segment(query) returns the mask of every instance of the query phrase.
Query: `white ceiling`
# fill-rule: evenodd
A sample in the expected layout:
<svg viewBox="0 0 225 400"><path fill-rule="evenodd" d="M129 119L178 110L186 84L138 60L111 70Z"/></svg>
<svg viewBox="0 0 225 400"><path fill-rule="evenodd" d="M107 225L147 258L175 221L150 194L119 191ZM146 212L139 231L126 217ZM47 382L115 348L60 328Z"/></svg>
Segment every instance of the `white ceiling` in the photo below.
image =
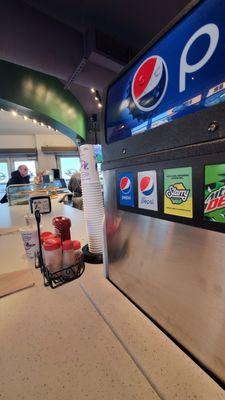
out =
<svg viewBox="0 0 225 400"><path fill-rule="evenodd" d="M0 111L0 135L7 134L17 135L18 134L28 135L45 134L51 134L55 133L55 130L51 129L51 130L46 127L48 126L42 126L40 125L41 121L36 122L38 123L33 123L31 119L24 120L23 116L17 115L18 116L13 116L12 112L2 111Z"/></svg>

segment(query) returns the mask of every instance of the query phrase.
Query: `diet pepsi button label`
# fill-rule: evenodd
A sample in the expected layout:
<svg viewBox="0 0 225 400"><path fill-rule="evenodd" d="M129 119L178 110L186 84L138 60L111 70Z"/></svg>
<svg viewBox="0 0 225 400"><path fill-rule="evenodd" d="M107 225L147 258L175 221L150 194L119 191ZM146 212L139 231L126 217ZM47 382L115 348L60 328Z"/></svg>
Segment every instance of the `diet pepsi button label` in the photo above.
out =
<svg viewBox="0 0 225 400"><path fill-rule="evenodd" d="M120 205L134 207L134 189L133 174L129 172L124 172L126 173L119 174L118 178L119 194L119 199Z"/></svg>
<svg viewBox="0 0 225 400"><path fill-rule="evenodd" d="M138 172L138 207L142 209L152 210L154 211L158 211L158 207L157 186L157 178L156 171L152 170L153 171L146 171Z"/></svg>

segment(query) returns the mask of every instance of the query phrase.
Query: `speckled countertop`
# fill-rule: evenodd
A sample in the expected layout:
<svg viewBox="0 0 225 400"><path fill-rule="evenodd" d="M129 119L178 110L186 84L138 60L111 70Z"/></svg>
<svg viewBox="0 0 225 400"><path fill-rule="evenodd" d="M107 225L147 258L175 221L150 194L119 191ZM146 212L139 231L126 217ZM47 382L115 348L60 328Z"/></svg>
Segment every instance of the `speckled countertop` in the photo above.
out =
<svg viewBox="0 0 225 400"><path fill-rule="evenodd" d="M1 367L0 380L0 400L46 400L50 399L77 400L89 399L94 400L147 400L172 399L187 400L210 400L225 399L225 392L212 380L114 287L104 278L101 265L87 265L85 272L79 280L70 283L54 290L44 287L39 270L34 270L36 283L34 287L0 299L0 363ZM80 238L84 245L85 235L82 212L65 206L56 205L54 213L72 215L73 225L73 237ZM6 215L3 227L19 223L25 210L12 207L10 218ZM14 260L19 259L19 265L23 265L24 258L19 237L15 234L14 239ZM50 227L50 218L46 216L43 220L46 228ZM7 241L5 237L5 242L0 242L0 254ZM8 271L14 269L8 262ZM4 256L6 261L7 251ZM10 263L13 259L11 254Z"/></svg>
<svg viewBox="0 0 225 400"><path fill-rule="evenodd" d="M53 290L37 286L31 290L27 289L22 292L9 296L1 300L0 325L1 357L1 381L0 400L11 400L72 399L155 399L159 399L154 390L104 322L96 312L80 288L77 282L67 286L66 291L72 295L73 301L65 295L61 289Z"/></svg>

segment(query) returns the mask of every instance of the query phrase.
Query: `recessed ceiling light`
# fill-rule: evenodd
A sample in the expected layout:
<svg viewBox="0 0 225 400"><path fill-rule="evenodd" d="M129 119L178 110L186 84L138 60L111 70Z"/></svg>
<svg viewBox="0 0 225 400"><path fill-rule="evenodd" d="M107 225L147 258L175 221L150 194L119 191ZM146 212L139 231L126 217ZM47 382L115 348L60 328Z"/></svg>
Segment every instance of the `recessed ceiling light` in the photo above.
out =
<svg viewBox="0 0 225 400"><path fill-rule="evenodd" d="M23 116L24 121L25 120L28 120L28 117L27 116Z"/></svg>
<svg viewBox="0 0 225 400"><path fill-rule="evenodd" d="M99 101L99 99L96 95L95 97L95 100L98 101Z"/></svg>
<svg viewBox="0 0 225 400"><path fill-rule="evenodd" d="M49 127L47 128L51 130L52 129L50 125L46 126Z"/></svg>
<svg viewBox="0 0 225 400"><path fill-rule="evenodd" d="M5 111L2 107L1 110L1 111Z"/></svg>
<svg viewBox="0 0 225 400"><path fill-rule="evenodd" d="M44 123L42 122L39 124L42 126L44 126Z"/></svg>
<svg viewBox="0 0 225 400"><path fill-rule="evenodd" d="M98 107L101 108L102 108L102 104L100 103L98 103Z"/></svg>
<svg viewBox="0 0 225 400"><path fill-rule="evenodd" d="M18 115L16 111L13 110L12 113L13 116L16 117Z"/></svg>
<svg viewBox="0 0 225 400"><path fill-rule="evenodd" d="M37 122L37 120L33 119L32 121L35 125Z"/></svg>
<svg viewBox="0 0 225 400"><path fill-rule="evenodd" d="M95 93L95 89L93 88L92 88L89 90L93 93Z"/></svg>

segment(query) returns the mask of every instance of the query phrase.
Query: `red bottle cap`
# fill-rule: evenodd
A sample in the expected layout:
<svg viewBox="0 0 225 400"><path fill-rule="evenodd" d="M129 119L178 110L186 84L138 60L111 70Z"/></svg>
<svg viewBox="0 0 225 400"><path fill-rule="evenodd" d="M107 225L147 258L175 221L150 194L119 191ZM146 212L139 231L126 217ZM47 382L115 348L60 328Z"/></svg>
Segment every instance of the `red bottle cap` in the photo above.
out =
<svg viewBox="0 0 225 400"><path fill-rule="evenodd" d="M41 241L42 243L47 239L52 237L56 237L55 236L52 232L44 231L46 232L42 232L40 236L41 237Z"/></svg>
<svg viewBox="0 0 225 400"><path fill-rule="evenodd" d="M69 218L61 216L59 216L54 218L53 218L52 222L54 226L59 227L65 227L70 228L71 226L71 220Z"/></svg>
<svg viewBox="0 0 225 400"><path fill-rule="evenodd" d="M73 246L74 250L79 250L81 248L81 244L80 241L76 240L71 241L73 242Z"/></svg>
<svg viewBox="0 0 225 400"><path fill-rule="evenodd" d="M72 250L74 249L73 245L73 241L71 240L67 240L63 242L62 245L63 250L69 250L73 249Z"/></svg>
<svg viewBox="0 0 225 400"><path fill-rule="evenodd" d="M61 242L59 238L53 237L52 238L46 239L44 243L43 242L44 250L50 251L55 250L61 247Z"/></svg>

